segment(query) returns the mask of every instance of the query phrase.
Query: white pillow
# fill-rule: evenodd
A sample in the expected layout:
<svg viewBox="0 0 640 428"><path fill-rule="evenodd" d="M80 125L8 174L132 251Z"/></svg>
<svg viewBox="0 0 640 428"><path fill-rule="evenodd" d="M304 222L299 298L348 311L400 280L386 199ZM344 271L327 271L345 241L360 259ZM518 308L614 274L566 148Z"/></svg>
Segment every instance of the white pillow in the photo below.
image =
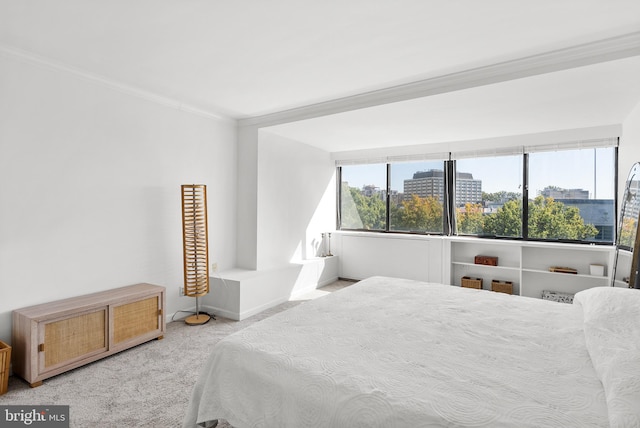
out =
<svg viewBox="0 0 640 428"><path fill-rule="evenodd" d="M604 387L609 413L610 427L640 427L640 290L614 287L596 287L576 293L573 303L582 307L584 319L584 331L588 350L595 369Z"/></svg>

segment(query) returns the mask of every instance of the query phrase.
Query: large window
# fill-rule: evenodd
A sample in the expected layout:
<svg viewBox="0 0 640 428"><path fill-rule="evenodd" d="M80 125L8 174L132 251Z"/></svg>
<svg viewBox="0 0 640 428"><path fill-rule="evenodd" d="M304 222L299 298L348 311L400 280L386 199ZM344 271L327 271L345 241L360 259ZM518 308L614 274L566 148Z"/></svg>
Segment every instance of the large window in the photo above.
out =
<svg viewBox="0 0 640 428"><path fill-rule="evenodd" d="M471 158L456 160L456 186L455 200L457 233L462 234L509 237L522 237L522 199L523 155Z"/></svg>
<svg viewBox="0 0 640 428"><path fill-rule="evenodd" d="M442 161L431 162L419 162L390 164L389 221L389 230L394 231L430 233L443 233L443 209L445 186L443 163Z"/></svg>
<svg viewBox="0 0 640 428"><path fill-rule="evenodd" d="M340 210L339 215L341 228L346 229L377 230L382 231L386 230L386 215L387 169L386 164L368 164L342 167L341 172Z"/></svg>
<svg viewBox="0 0 640 428"><path fill-rule="evenodd" d="M576 148L566 149L534 147L519 155L510 154L488 157L459 155L456 160L386 163L340 166L339 171L340 177L338 225L340 229L433 234L452 234L531 239L611 243L615 238L616 228L615 193L617 148L613 141L578 143Z"/></svg>
<svg viewBox="0 0 640 428"><path fill-rule="evenodd" d="M614 191L615 149L610 147L534 153L529 154L528 234L529 238L588 241L614 242L616 220Z"/></svg>

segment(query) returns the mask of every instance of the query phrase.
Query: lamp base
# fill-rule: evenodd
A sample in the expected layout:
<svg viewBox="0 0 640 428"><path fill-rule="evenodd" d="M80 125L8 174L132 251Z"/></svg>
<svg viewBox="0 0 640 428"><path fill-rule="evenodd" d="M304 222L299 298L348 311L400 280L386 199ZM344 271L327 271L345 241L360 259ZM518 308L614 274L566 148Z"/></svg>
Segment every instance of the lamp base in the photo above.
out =
<svg viewBox="0 0 640 428"><path fill-rule="evenodd" d="M193 315L188 317L184 320L187 325L201 325L206 323L210 321L211 317L210 315L203 313L198 313L200 314Z"/></svg>

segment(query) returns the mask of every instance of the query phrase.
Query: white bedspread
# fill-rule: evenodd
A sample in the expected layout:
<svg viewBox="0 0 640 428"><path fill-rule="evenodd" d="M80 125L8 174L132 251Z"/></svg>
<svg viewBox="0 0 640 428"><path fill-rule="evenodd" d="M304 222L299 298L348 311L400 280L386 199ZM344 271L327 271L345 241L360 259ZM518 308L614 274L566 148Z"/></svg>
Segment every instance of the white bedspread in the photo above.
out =
<svg viewBox="0 0 640 428"><path fill-rule="evenodd" d="M608 427L609 423L605 392L592 363L585 341L582 306L572 305L444 285L380 277L373 277L327 296L303 304L262 321L226 338L215 347L198 380L184 422L185 428L221 418L238 428L261 427L395 427L421 428L432 427Z"/></svg>

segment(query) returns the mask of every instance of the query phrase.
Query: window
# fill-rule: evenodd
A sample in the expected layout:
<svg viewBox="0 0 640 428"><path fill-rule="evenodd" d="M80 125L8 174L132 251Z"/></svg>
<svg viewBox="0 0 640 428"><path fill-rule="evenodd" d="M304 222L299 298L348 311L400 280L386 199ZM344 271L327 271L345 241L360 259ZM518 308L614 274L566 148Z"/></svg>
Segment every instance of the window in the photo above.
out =
<svg viewBox="0 0 640 428"><path fill-rule="evenodd" d="M341 170L340 211L339 213L340 229L386 230L386 191L387 187L386 170L386 164L369 164L363 165L343 166Z"/></svg>
<svg viewBox="0 0 640 428"><path fill-rule="evenodd" d="M455 204L457 233L462 234L510 237L522 237L522 198L523 156L519 155L511 156L487 157L460 159L456 161L456 191Z"/></svg>
<svg viewBox="0 0 640 428"><path fill-rule="evenodd" d="M385 163L343 166L339 168L341 183L339 195L339 229L390 232L473 235L487 237L572 241L594 243L613 243L616 232L615 190L617 153L617 139L585 141L550 147L537 146L516 150L509 148L493 152L493 156L486 156L482 153L456 153L456 161L439 160Z"/></svg>
<svg viewBox="0 0 640 428"><path fill-rule="evenodd" d="M389 220L389 230L394 231L431 233L443 233L443 207L445 191L444 166L443 161L432 161L390 164Z"/></svg>
<svg viewBox="0 0 640 428"><path fill-rule="evenodd" d="M542 239L614 242L616 221L614 191L615 147L604 147L549 152L531 153L529 158L528 237Z"/></svg>

